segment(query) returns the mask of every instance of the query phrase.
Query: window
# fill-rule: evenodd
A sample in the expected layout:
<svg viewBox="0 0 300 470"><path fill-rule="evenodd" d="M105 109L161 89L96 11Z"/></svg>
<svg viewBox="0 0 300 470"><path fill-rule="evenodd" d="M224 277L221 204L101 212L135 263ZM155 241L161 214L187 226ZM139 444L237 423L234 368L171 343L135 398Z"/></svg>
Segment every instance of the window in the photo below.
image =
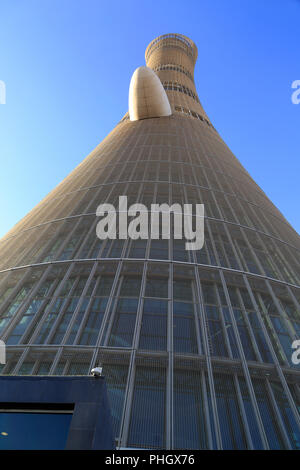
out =
<svg viewBox="0 0 300 470"><path fill-rule="evenodd" d="M142 322L139 344L139 349L154 350L167 350L167 314L168 308L167 301L150 299L146 299L144 303Z"/></svg>
<svg viewBox="0 0 300 470"><path fill-rule="evenodd" d="M174 445L175 449L207 449L207 436L205 422L201 381L201 372L192 370L193 371L175 370L174 373Z"/></svg>
<svg viewBox="0 0 300 470"><path fill-rule="evenodd" d="M284 449L284 444L282 438L280 434L276 416L274 414L270 401L269 395L265 384L263 380L257 379L252 379L254 390L260 413L267 436L269 444L271 450L277 450Z"/></svg>
<svg viewBox="0 0 300 470"><path fill-rule="evenodd" d="M196 335L196 330L194 314L194 305L191 303L178 302L174 302L173 309L173 338L174 352L191 353L196 354L198 351Z"/></svg>
<svg viewBox="0 0 300 470"><path fill-rule="evenodd" d="M129 435L127 444L129 447L160 448L165 448L165 412L166 390L166 375L165 370L159 368L141 367L137 367L136 371L131 420L130 419Z"/></svg>
<svg viewBox="0 0 300 470"><path fill-rule="evenodd" d="M225 450L232 449L247 449L244 429L243 428L242 421L235 389L232 377L221 374L216 374L214 377L216 397L222 438L223 447Z"/></svg>
<svg viewBox="0 0 300 470"><path fill-rule="evenodd" d="M9 322L24 300L27 295L31 289L33 284L27 284L22 287L22 288L8 308L0 317L0 333L3 333L2 332Z"/></svg>
<svg viewBox="0 0 300 470"><path fill-rule="evenodd" d="M111 333L110 337L109 346L126 347L131 347L136 319L136 315L138 303L138 299L126 298L128 299L123 298L118 301L117 308L115 314L114 322Z"/></svg>
<svg viewBox="0 0 300 470"><path fill-rule="evenodd" d="M30 303L28 307L11 333L6 341L6 344L18 344L20 339L35 316L46 299L53 282L48 281L42 285ZM51 299L47 299L46 304L45 302L43 307L44 309Z"/></svg>
<svg viewBox="0 0 300 470"><path fill-rule="evenodd" d="M148 297L160 297L167 298L168 296L168 281L165 279L154 279L148 278L146 284L145 296Z"/></svg>
<svg viewBox="0 0 300 470"><path fill-rule="evenodd" d="M58 410L36 409L20 409L20 404L16 405L19 409L15 411L5 408L0 410L0 450L64 450L66 443L69 429L72 417L72 411L66 410Z"/></svg>

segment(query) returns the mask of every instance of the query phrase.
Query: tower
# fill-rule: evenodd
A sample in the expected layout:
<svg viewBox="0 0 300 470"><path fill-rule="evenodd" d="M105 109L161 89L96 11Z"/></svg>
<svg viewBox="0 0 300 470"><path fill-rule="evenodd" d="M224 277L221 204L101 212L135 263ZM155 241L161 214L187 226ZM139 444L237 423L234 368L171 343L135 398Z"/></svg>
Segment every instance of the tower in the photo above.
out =
<svg viewBox="0 0 300 470"><path fill-rule="evenodd" d="M196 45L186 36L168 33L153 40L146 50L146 64L160 80L162 87L153 78L157 106L144 94L145 104L141 104L138 85L144 87L152 72L144 69L137 73L136 88L131 97L130 110L112 131L89 156L2 239L0 250L0 338L7 344L7 362L2 368L1 374L64 375L87 375L93 366L101 364L108 385L116 435L119 447L183 449L300 449L299 386L299 367L292 358L292 342L300 336L299 236L254 181L224 143L203 109L197 94L193 73L197 55ZM119 195L128 196L128 203L205 204L205 244L201 250L186 250L184 239L98 239L96 233L98 204L107 202L117 207Z"/></svg>

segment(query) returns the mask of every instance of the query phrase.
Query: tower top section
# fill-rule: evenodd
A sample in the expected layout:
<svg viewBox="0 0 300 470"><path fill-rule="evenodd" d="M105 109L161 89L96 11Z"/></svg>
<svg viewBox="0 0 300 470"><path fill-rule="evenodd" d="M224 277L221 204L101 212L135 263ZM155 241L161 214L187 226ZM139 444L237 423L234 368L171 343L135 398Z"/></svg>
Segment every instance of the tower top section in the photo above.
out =
<svg viewBox="0 0 300 470"><path fill-rule="evenodd" d="M173 112L178 111L191 115L191 112L198 113L203 117L208 119L198 97L194 80L194 70L198 52L196 44L191 39L186 36L179 34L170 33L159 36L152 41L148 46L145 52L146 65L156 73L160 80L166 92Z"/></svg>
<svg viewBox="0 0 300 470"><path fill-rule="evenodd" d="M169 34L161 35L153 40L148 46L145 52L145 58L147 66L153 67L152 66L153 59L159 57L161 60L162 56L165 59L169 58L174 60L175 56L179 62L182 62L182 57L187 56L193 68L197 59L198 52L197 47L193 41L184 35L171 33Z"/></svg>

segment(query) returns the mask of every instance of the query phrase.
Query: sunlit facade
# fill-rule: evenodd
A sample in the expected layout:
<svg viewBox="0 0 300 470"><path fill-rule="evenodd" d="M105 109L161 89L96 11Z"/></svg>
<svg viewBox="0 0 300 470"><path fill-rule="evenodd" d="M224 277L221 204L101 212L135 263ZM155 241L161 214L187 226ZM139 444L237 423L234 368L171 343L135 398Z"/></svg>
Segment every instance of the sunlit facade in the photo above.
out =
<svg viewBox="0 0 300 470"><path fill-rule="evenodd" d="M203 109L198 97L193 77L197 53L196 45L186 36L170 34L155 39L146 49L146 63L159 77L167 94L172 112L170 116L131 121L128 113L90 155L0 241L0 338L7 344L7 363L2 366L1 374L24 375L86 375L94 365L102 364L108 387L118 447L182 449L300 449L300 367L292 362L292 342L300 337L299 236L226 146ZM200 251L185 250L185 240L99 240L96 235L96 207L105 201L117 206L119 195L128 195L128 204L140 202L148 206L153 203L205 204L205 244Z"/></svg>

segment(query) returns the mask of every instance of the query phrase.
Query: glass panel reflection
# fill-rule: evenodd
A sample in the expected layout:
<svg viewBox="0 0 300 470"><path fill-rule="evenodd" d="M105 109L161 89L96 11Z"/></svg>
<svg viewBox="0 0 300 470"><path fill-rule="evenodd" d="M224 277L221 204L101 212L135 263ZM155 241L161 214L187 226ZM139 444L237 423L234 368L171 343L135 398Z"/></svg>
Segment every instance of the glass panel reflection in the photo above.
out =
<svg viewBox="0 0 300 470"><path fill-rule="evenodd" d="M70 424L72 417L72 413L54 413L32 412L0 412L0 450L64 450L66 443Z"/></svg>

